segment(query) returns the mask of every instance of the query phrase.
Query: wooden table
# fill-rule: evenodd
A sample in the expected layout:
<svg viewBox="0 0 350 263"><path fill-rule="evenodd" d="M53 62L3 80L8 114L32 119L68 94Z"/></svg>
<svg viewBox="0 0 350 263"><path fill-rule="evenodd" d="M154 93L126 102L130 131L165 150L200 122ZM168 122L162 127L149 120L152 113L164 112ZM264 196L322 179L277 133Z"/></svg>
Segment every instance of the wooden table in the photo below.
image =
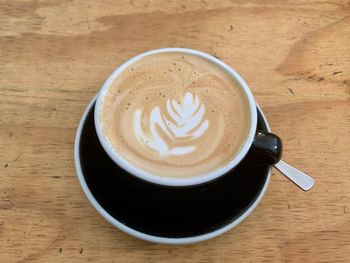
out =
<svg viewBox="0 0 350 263"><path fill-rule="evenodd" d="M0 246L0 262L247 262L350 262L350 8L350 1L230 1L226 0L206 1L119 1L1 0L0 5ZM204 51L219 57L234 68L246 79L267 116L274 132L284 139L284 160L311 174L317 181L311 192L304 193L275 170L265 197L255 211L238 227L215 239L197 244L177 247L147 243L124 234L107 223L91 206L80 187L75 172L73 156L73 147L77 125L86 106L99 89L104 80L121 62L145 50L172 46L187 47Z"/></svg>

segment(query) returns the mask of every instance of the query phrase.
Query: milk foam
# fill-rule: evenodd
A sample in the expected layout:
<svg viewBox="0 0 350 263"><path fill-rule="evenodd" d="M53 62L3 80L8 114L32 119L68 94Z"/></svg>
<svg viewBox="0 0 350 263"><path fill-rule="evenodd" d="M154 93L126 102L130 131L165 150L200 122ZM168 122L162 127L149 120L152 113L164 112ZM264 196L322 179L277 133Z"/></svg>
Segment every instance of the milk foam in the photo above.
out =
<svg viewBox="0 0 350 263"><path fill-rule="evenodd" d="M128 162L151 174L166 177L192 177L213 171L224 166L233 159L242 146L248 134L250 127L250 111L247 98L237 81L226 71L207 59L194 55L175 52L170 52L146 56L125 69L113 81L102 101L100 112L100 117L103 134L112 147Z"/></svg>

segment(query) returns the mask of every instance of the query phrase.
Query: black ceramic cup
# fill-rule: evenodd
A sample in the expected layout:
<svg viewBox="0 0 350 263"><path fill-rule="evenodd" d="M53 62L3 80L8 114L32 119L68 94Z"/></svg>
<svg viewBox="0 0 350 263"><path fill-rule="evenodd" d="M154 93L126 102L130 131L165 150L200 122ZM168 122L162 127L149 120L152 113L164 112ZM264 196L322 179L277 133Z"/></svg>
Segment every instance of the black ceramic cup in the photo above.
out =
<svg viewBox="0 0 350 263"><path fill-rule="evenodd" d="M180 48L164 48L146 52L132 58L121 65L112 73L103 85L97 97L94 112L94 118L97 135L104 150L116 164L132 175L150 183L166 186L177 187L191 186L208 183L221 177L236 167L248 153L250 150L250 155L254 155L254 162L251 158L252 163L257 165L264 164L270 165L279 161L282 151L282 145L281 141L276 135L262 131L257 131L257 106L252 93L247 84L239 74L226 64L220 60L208 54L195 50ZM214 170L200 175L187 177L185 175L180 178L159 176L148 172L137 166L125 159L121 153L110 144L104 134L101 118L101 110L104 99L108 91L113 85L111 85L121 72L134 63L143 58L152 55L173 52L194 55L201 57L207 60L221 68L229 74L237 81L248 102L246 107L249 108L250 117L246 120L250 122L248 134L245 138L239 151L234 155L230 161Z"/></svg>

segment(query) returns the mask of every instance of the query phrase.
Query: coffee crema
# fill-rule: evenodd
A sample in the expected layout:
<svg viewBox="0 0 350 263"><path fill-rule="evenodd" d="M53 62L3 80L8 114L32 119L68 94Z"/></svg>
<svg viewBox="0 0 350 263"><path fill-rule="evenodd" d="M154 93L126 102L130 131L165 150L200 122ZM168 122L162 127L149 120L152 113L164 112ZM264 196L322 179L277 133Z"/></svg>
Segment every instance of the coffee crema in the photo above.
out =
<svg viewBox="0 0 350 263"><path fill-rule="evenodd" d="M108 89L101 104L100 113L101 126L104 136L117 153L131 164L153 175L163 177L180 178L193 177L209 173L227 165L241 149L248 135L251 123L250 116L250 110L248 100L239 83L222 67L200 56L179 52L165 52L143 57L122 71L114 80Z"/></svg>

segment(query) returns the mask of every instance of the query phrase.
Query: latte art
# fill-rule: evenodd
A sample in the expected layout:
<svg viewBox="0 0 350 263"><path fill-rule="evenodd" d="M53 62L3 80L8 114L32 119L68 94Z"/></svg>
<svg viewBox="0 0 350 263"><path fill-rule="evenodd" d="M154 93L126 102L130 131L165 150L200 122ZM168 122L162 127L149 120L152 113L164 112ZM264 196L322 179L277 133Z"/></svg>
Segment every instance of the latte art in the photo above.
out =
<svg viewBox="0 0 350 263"><path fill-rule="evenodd" d="M231 75L218 65L202 57L178 52L169 52L145 56L129 66L116 76L110 85L100 105L100 122L103 135L117 155L129 164L148 173L156 176L178 178L199 176L216 170L228 164L240 150L248 134L250 127L250 110L247 97L238 83Z"/></svg>
<svg viewBox="0 0 350 263"><path fill-rule="evenodd" d="M147 132L144 132L142 125L142 109L137 109L134 115L134 131L138 139L143 143L155 151L163 155L173 155L175 156L188 154L196 150L195 140L204 134L209 125L209 120L203 120L205 112L205 107L201 104L198 96L194 96L189 92L185 94L185 95L181 104L172 99L166 101L166 113L162 113L159 107L154 107L148 117ZM163 137L163 135L167 137L171 144L169 145Z"/></svg>

